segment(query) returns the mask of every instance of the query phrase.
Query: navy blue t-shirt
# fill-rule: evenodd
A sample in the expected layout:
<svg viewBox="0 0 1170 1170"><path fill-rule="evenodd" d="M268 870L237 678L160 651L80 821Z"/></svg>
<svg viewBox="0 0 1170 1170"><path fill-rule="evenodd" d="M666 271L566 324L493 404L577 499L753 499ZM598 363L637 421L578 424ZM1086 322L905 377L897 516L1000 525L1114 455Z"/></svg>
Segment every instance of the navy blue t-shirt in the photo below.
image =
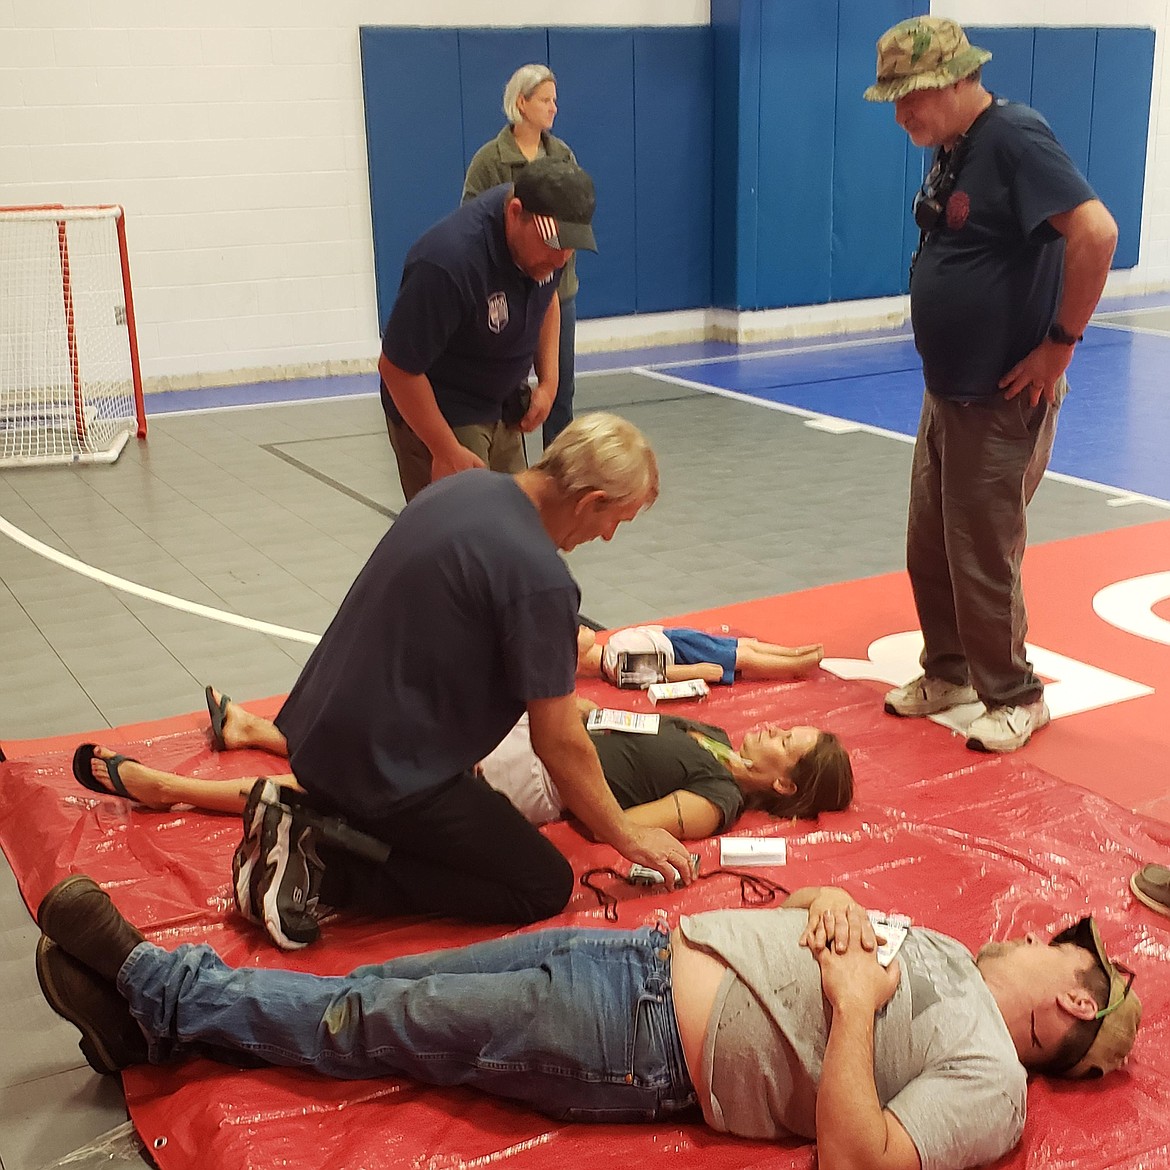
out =
<svg viewBox="0 0 1170 1170"><path fill-rule="evenodd" d="M976 400L999 395L998 380L1042 341L1053 320L1061 295L1064 240L1046 220L1096 197L1041 116L1027 106L996 100L967 133L956 183L939 226L928 235L915 264L910 287L912 322L927 389L938 396L961 400Z"/></svg>
<svg viewBox="0 0 1170 1170"><path fill-rule="evenodd" d="M517 267L507 247L503 208L513 189L509 183L490 189L467 203L428 230L408 251L398 294L383 336L382 352L395 365L410 374L427 374L442 415L450 426L499 422L501 401L530 373L542 323L557 286L556 276L539 285ZM381 389L383 406L392 420L402 421L384 384Z"/></svg>
<svg viewBox="0 0 1170 1170"><path fill-rule="evenodd" d="M303 787L351 816L383 816L402 799L420 794L471 768L499 744L531 700L571 695L575 689L578 588L533 505L511 475L472 469L437 481L413 500L377 546L306 665L275 721L288 741L292 770Z"/></svg>

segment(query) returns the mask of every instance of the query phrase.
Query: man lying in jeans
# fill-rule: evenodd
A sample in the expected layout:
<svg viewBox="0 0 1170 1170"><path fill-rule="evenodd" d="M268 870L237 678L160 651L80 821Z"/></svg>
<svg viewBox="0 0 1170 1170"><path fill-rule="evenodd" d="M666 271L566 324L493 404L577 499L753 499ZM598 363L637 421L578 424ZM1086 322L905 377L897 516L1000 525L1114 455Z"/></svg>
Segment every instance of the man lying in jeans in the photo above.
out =
<svg viewBox="0 0 1170 1170"><path fill-rule="evenodd" d="M1047 942L1035 935L982 947L976 960L953 938L912 926L886 967L879 961L873 924L849 894L830 887L799 890L779 909L721 910L685 916L672 933L663 926L632 931L553 929L367 966L341 977L226 967L210 947L183 945L171 953L147 943L91 878L75 874L50 890L39 907L38 978L50 1006L82 1031L81 1050L100 1073L192 1055L303 1068L341 1079L401 1075L434 1084L461 1084L521 1102L559 1119L622 1122L669 1120L697 1111L716 1130L754 1138L803 1137L816 1140L820 1167L961 1168L993 1161L1017 1144L1023 1131L1029 1070L1074 1077L1099 1076L1121 1065L1132 1046L1142 1014L1131 973L1108 958L1092 918L1084 918Z"/></svg>

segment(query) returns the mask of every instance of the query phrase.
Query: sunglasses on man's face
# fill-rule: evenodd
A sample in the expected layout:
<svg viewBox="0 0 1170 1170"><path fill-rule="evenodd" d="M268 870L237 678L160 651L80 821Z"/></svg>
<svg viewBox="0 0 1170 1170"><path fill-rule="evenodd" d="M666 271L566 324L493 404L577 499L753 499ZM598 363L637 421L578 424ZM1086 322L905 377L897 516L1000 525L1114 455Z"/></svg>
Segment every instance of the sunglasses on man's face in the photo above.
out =
<svg viewBox="0 0 1170 1170"><path fill-rule="evenodd" d="M940 190L940 181L944 176L944 170L941 161L936 160L913 202L913 217L918 228L922 231L928 233L934 230L943 214L949 190Z"/></svg>

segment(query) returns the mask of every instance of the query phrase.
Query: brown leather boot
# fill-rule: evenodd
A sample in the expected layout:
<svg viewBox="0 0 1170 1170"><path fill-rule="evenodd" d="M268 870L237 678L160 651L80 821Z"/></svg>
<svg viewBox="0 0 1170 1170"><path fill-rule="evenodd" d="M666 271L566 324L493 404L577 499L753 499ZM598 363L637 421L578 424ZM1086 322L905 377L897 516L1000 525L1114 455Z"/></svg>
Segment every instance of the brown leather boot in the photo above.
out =
<svg viewBox="0 0 1170 1170"><path fill-rule="evenodd" d="M59 882L42 899L37 915L37 920L42 932L69 954L113 983L125 960L137 945L144 941L144 936L120 914L107 894L87 875L74 875Z"/></svg>

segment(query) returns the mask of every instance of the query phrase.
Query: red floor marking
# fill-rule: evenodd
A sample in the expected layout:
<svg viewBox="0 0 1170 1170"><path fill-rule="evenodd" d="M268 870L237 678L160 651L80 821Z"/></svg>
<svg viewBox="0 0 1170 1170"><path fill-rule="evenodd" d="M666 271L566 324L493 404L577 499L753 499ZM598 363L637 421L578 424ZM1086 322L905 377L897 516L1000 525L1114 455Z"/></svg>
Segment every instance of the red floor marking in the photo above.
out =
<svg viewBox="0 0 1170 1170"><path fill-rule="evenodd" d="M1051 773L1158 818L1170 821L1170 784L1166 780L1170 741L1170 647L1114 628L1093 611L1094 594L1115 582L1170 570L1170 520L1038 546L1028 550L1025 562L1025 589L1029 607L1031 643L1154 687L1154 694L1058 720L1023 749L1020 755ZM917 628L917 622L906 574L896 573L705 611L680 619L710 630L726 623L735 631L791 645L820 639L830 656L865 658L869 644L884 635ZM952 736L956 768L973 756L958 737ZM1154 615L1170 621L1170 607L1162 600L1151 607ZM877 702L884 685L870 682ZM951 734L939 726L938 736Z"/></svg>

